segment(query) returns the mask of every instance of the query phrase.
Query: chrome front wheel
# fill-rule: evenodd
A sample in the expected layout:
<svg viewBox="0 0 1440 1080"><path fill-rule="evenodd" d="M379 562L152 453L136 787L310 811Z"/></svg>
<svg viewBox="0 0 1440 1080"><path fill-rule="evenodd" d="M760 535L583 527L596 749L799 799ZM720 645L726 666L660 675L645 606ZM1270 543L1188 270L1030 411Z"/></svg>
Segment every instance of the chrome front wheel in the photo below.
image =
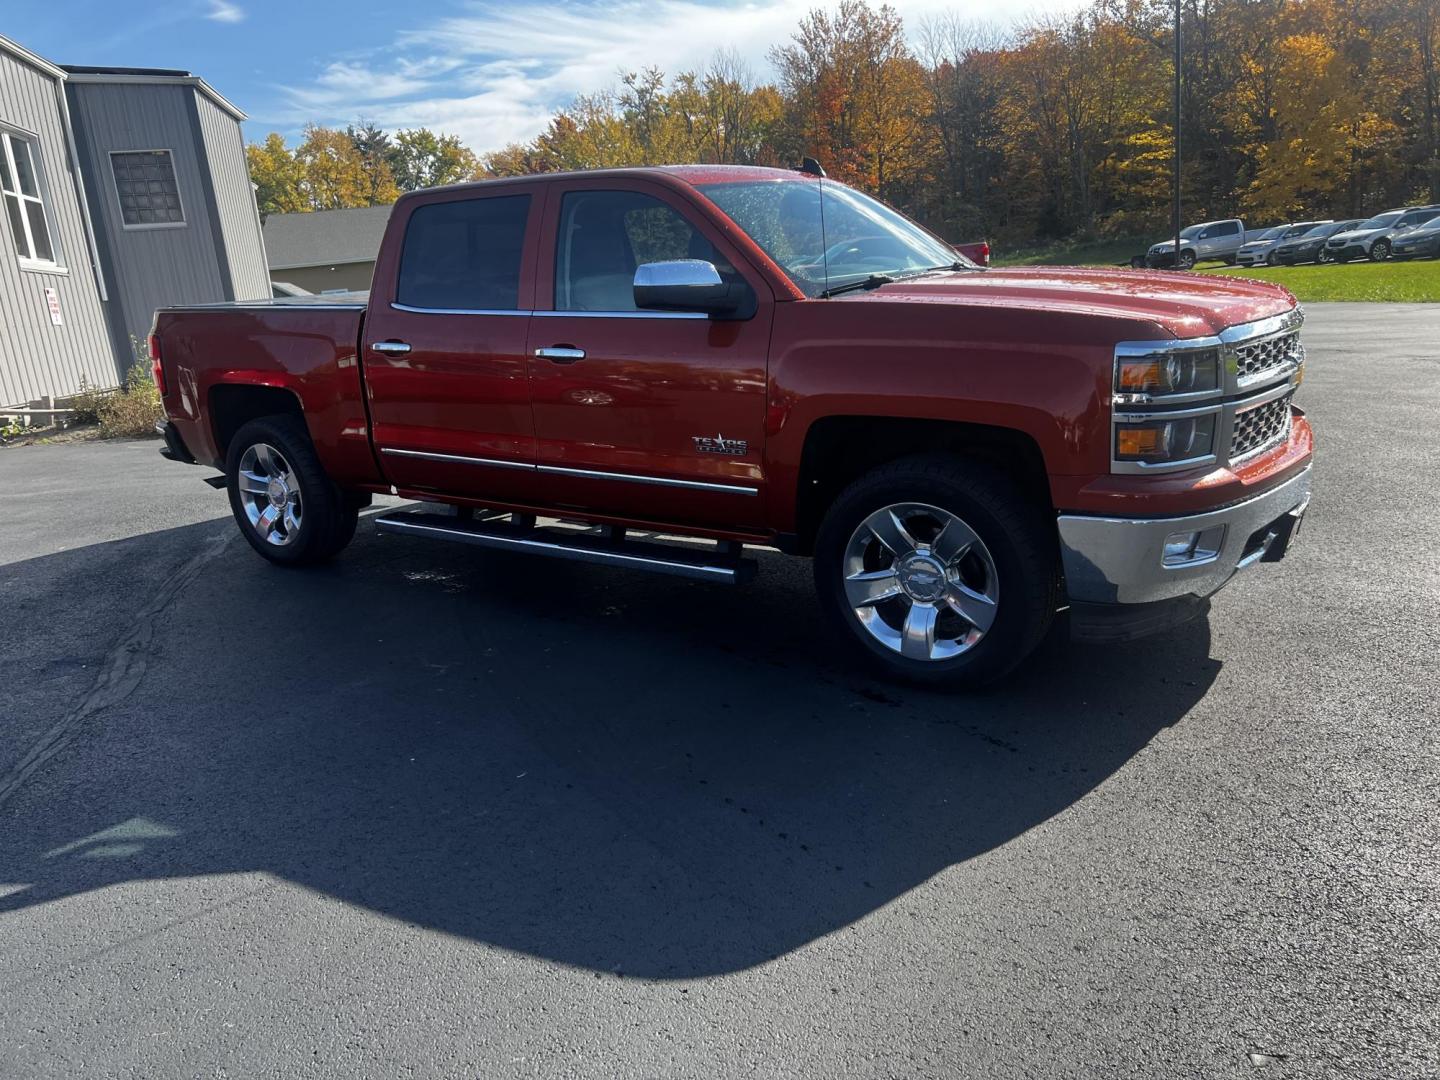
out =
<svg viewBox="0 0 1440 1080"><path fill-rule="evenodd" d="M975 648L992 628L999 610L1000 584L995 559L974 529L954 513L926 503L902 502L883 507L865 517L852 533L842 557L843 591L857 621L867 634L890 651L911 660L936 661L953 659Z"/></svg>
<svg viewBox="0 0 1440 1080"><path fill-rule="evenodd" d="M267 544L282 548L292 544L299 538L304 512L304 506L300 482L297 474L280 450L267 443L259 442L246 447L239 464L238 483L240 502L247 519L258 537Z"/></svg>

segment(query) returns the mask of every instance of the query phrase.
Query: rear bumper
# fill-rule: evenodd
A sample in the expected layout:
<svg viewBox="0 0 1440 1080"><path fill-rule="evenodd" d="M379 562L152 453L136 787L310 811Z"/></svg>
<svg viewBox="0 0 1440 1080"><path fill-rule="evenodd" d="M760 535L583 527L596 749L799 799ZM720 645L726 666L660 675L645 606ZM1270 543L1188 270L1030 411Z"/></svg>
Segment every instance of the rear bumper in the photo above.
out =
<svg viewBox="0 0 1440 1080"><path fill-rule="evenodd" d="M1259 561L1278 561L1285 553L1310 499L1311 471L1308 467L1278 486L1245 501L1207 512L1163 518L1121 518L1068 514L1057 519L1068 596L1072 605L1148 605L1185 598L1184 605L1214 594L1239 571ZM1189 557L1167 563L1165 550L1168 540L1195 533L1195 550Z"/></svg>
<svg viewBox="0 0 1440 1080"><path fill-rule="evenodd" d="M174 424L168 420L155 423L155 430L164 438L165 444L160 450L161 455L168 459L188 464L196 464L195 458L184 442Z"/></svg>

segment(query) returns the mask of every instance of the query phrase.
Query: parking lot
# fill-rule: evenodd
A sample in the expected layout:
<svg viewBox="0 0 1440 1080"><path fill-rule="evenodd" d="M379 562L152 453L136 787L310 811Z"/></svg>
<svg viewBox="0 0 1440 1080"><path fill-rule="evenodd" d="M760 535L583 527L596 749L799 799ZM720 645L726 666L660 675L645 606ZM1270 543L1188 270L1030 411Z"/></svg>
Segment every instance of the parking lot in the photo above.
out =
<svg viewBox="0 0 1440 1080"><path fill-rule="evenodd" d="M1299 396L1320 441L1312 509L1290 558L1252 571L1217 597L1209 619L1127 647L1071 647L1056 634L1014 679L985 695L952 697L875 682L839 661L821 630L806 563L764 553L759 581L737 590L377 535L369 527L334 565L308 573L274 568L248 550L202 471L162 461L152 441L0 450L0 1076L69 1076L1232 1077L1440 1076L1440 667L1437 662L1440 305L1312 305L1305 338L1311 360Z"/></svg>

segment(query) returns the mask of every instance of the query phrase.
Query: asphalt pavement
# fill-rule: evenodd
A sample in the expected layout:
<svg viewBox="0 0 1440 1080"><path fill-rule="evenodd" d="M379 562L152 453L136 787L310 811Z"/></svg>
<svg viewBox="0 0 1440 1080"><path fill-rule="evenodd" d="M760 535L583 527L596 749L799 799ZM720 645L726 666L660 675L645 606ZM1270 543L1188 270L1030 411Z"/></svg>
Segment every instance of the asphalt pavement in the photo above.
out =
<svg viewBox="0 0 1440 1080"><path fill-rule="evenodd" d="M331 567L296 573L264 564L236 534L224 496L141 441L0 450L0 1077L1165 1077L1440 1077L1440 666L1435 662L1440 603L1440 306L1312 305L1305 336L1311 361L1298 399L1318 429L1314 499L1300 540L1284 563L1253 569L1217 597L1208 620L1126 647L1073 647L1056 634L1014 679L980 696L949 696L879 683L836 658L820 625L805 562L765 553L757 582L736 590L375 534L369 525Z"/></svg>

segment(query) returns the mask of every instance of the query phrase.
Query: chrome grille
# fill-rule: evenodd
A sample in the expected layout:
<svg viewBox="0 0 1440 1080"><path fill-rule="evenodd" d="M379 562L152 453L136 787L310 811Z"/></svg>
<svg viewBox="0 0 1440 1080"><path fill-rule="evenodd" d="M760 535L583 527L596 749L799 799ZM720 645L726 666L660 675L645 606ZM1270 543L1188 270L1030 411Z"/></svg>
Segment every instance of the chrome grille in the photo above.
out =
<svg viewBox="0 0 1440 1080"><path fill-rule="evenodd" d="M1230 450L1230 458L1232 462L1260 451L1280 441L1287 436L1290 426L1292 392L1278 399L1236 414Z"/></svg>
<svg viewBox="0 0 1440 1080"><path fill-rule="evenodd" d="M1255 378L1275 368L1301 361L1303 354L1297 331L1249 344L1242 344L1235 347L1237 379L1242 382Z"/></svg>

